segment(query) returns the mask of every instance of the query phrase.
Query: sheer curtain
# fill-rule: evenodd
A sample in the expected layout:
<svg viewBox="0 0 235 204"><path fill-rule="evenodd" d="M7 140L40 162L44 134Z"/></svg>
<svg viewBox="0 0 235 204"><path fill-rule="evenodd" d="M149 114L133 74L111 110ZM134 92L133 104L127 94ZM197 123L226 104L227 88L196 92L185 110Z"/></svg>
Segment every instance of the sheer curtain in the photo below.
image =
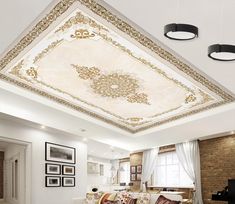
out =
<svg viewBox="0 0 235 204"><path fill-rule="evenodd" d="M145 185L148 180L150 180L150 179L155 167L158 154L159 150L159 148L153 148L155 149L146 150L143 152L142 169L141 185L140 187L142 191L146 191L146 187ZM143 187L144 185L145 187Z"/></svg>
<svg viewBox="0 0 235 204"><path fill-rule="evenodd" d="M193 204L203 204L202 198L201 187L201 183L200 164L200 155L198 141L190 141L192 142L187 142L179 144L176 144L176 152L179 160L185 171L192 180L193 181L195 186L195 190L193 198Z"/></svg>

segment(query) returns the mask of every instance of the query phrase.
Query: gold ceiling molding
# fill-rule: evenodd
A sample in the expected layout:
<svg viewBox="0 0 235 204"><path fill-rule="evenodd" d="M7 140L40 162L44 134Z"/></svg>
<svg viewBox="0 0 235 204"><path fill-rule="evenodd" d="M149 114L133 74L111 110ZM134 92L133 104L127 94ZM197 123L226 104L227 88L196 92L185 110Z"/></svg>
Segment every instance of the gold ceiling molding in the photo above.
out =
<svg viewBox="0 0 235 204"><path fill-rule="evenodd" d="M4 80L31 91L56 102L109 124L113 125L129 132L134 133L164 124L202 111L211 109L232 101L234 101L234 97L218 86L197 72L188 65L160 46L130 25L93 0L61 0L38 24L24 37L20 40L18 44L3 57L0 61L0 72L28 46L55 21L71 7L75 2L79 2L98 15L143 46L147 48L174 66L200 84L208 89L216 95L222 98L222 100L216 100L208 94L200 89L195 90L178 80L169 76L164 71L145 59L137 56L129 49L106 34L110 32L108 28L98 23L94 20L82 14L82 12L78 12L55 30L55 33L61 36L73 29L73 33L69 35L71 39L78 40L89 40L90 38L99 37L126 53L140 62L154 70L160 75L176 84L187 92L183 104L153 115L146 118L138 115L131 117L124 117L97 106L67 92L44 82L40 78L40 67L30 65L27 69L23 68L24 60L20 60L9 72L14 78L8 76L4 73L0 73L0 79ZM89 80L91 90L100 96L115 99L120 97L125 98L127 102L135 104L142 104L150 106L148 94L143 92L142 88L139 90L141 82L128 73L110 72L112 73L103 73L96 65L92 66L84 65L80 66L72 64L76 71L79 78L83 80ZM100 114L92 110L86 109L79 105L72 103L65 98L51 94L32 85L36 83L61 94L66 95L91 107L102 110L104 113L117 118L118 121ZM65 39L58 39L52 42L34 57L33 62L37 63L48 54L65 42ZM182 109L186 105L192 108L175 114ZM160 120L155 120L160 116L171 114L175 113ZM154 118L154 120L149 119Z"/></svg>

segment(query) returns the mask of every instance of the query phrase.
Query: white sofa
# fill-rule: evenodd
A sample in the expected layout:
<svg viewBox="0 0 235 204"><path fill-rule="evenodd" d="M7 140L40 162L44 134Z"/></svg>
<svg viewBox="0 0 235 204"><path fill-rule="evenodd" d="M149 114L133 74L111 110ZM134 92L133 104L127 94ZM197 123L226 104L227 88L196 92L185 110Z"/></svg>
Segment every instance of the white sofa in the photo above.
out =
<svg viewBox="0 0 235 204"><path fill-rule="evenodd" d="M159 193L150 193L150 200L149 204L155 204L159 196L162 195L167 198L171 200L180 201L182 204L183 199L182 196L171 192L163 192ZM85 198L74 198L73 200L73 204L84 204L85 202ZM134 197L138 197L140 193L135 193L133 192L129 194L133 195L131 196Z"/></svg>

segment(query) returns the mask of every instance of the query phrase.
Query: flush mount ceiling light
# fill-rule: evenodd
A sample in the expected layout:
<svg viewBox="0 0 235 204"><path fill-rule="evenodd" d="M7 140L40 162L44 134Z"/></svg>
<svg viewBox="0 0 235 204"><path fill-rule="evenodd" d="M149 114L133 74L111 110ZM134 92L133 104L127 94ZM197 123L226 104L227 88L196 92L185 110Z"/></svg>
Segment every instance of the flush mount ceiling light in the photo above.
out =
<svg viewBox="0 0 235 204"><path fill-rule="evenodd" d="M222 61L234 61L235 59L235 47L234 45L224 44L214 44L208 47L208 56L213 59L215 60Z"/></svg>
<svg viewBox="0 0 235 204"><path fill-rule="evenodd" d="M171 24L167 24L164 28L164 34L167 38L175 40L190 40L195 38L198 37L198 28L195 26L188 24L179 24L173 23Z"/></svg>

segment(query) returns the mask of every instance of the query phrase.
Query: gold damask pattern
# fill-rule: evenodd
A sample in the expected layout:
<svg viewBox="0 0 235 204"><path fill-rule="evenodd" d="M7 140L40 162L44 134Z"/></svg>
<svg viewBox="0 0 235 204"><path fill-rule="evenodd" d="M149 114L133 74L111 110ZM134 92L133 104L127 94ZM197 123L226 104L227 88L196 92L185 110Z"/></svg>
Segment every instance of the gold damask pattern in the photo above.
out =
<svg viewBox="0 0 235 204"><path fill-rule="evenodd" d="M132 78L128 75L119 74L117 73L113 73L115 74L102 75L98 78L94 80L91 86L92 89L93 87L94 92L104 97L118 98L119 97L125 97L136 92L139 87L138 82L137 80Z"/></svg>
<svg viewBox="0 0 235 204"><path fill-rule="evenodd" d="M36 88L35 88L28 84L19 80L9 77L2 73L0 73L0 79L34 92L49 99L86 114L110 124L111 124L128 131L134 133L169 122L206 110L217 107L226 103L234 101L234 96L224 90L212 82L211 82L177 57L167 51L157 44L151 39L145 36L130 25L112 13L103 6L99 4L94 0L62 0L57 4L56 4L52 10L39 22L35 26L28 34L17 43L15 47L5 54L5 55L0 61L0 70L2 70L15 58L29 45L44 31L60 16L67 11L74 2L79 2L98 15L135 40L171 64L200 84L207 87L211 91L216 94L220 96L223 100L206 106L185 112L185 113L174 116L161 121L155 122L150 125L144 126L134 130L127 127L109 119L96 114L94 112L88 111L80 107L60 98L56 97ZM19 69L14 67L12 70L16 75ZM65 25L71 27L71 21ZM67 28L62 28L58 31L63 31ZM206 98L210 98L208 94ZM28 81L27 79L24 80Z"/></svg>
<svg viewBox="0 0 235 204"><path fill-rule="evenodd" d="M150 105L149 101L148 103L148 98L147 94L143 93L134 93L134 94L127 97L127 101L131 103L141 103Z"/></svg>
<svg viewBox="0 0 235 204"><path fill-rule="evenodd" d="M79 39L83 39L90 38L94 37L96 35L94 33L90 33L87 29L79 29L77 30L76 30L74 34L71 35L71 38Z"/></svg>
<svg viewBox="0 0 235 204"><path fill-rule="evenodd" d="M85 80L89 80L87 79L91 80L100 75L100 70L98 68L94 67L89 67L91 68L84 66L80 66L72 64L72 65L76 70L79 75L79 77Z"/></svg>
<svg viewBox="0 0 235 204"><path fill-rule="evenodd" d="M84 79L85 80L91 80L92 82L90 86L94 92L95 93L103 97L119 98L120 97L127 97L127 101L131 103L138 103L149 104L147 95L143 93L137 93L137 89L139 88L138 80L134 79L134 78L127 74L120 74L116 73L108 74L101 74L99 69L95 67L91 67L91 68L85 66L81 66L72 64L70 65L75 68L80 78Z"/></svg>

